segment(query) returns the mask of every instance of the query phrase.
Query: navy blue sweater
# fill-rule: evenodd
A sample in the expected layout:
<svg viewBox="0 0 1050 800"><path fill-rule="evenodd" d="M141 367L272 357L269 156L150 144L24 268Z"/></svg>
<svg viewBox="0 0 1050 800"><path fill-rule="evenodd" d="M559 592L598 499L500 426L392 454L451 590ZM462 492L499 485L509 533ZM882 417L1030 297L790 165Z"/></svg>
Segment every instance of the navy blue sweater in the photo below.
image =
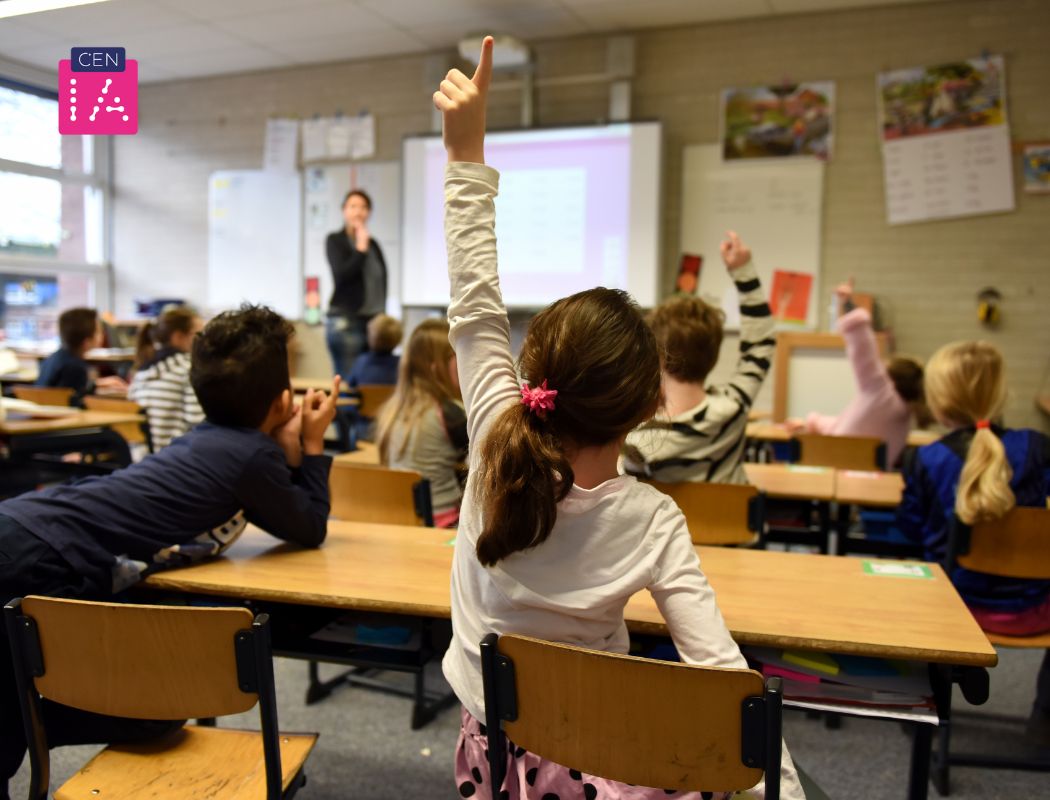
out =
<svg viewBox="0 0 1050 800"><path fill-rule="evenodd" d="M71 351L63 347L55 352L40 363L36 385L44 387L66 387L74 390L72 401L74 405L81 405L83 396L92 392L93 385L90 380L86 361Z"/></svg>
<svg viewBox="0 0 1050 800"><path fill-rule="evenodd" d="M927 560L943 562L947 551L949 525L953 517L958 481L974 433L972 429L959 429L933 443L906 454L904 466L905 488L898 516L898 526L907 537L923 546ZM1013 475L1010 484L1019 506L1045 507L1050 489L1050 439L1034 430L1025 429L1007 430L993 426L993 432L1002 440ZM1012 579L972 571L959 567L949 576L967 604L1003 612L1022 611L1043 602L1050 593L1050 582Z"/></svg>
<svg viewBox="0 0 1050 800"><path fill-rule="evenodd" d="M249 521L279 538L312 547L320 546L326 536L329 507L328 477L331 459L325 456L305 456L299 469L290 469L278 443L257 429L220 426L206 421L139 463L103 477L93 477L41 491L27 493L0 503L0 515L9 517L55 549L79 573L116 592L158 569L192 562L221 551L235 540Z"/></svg>

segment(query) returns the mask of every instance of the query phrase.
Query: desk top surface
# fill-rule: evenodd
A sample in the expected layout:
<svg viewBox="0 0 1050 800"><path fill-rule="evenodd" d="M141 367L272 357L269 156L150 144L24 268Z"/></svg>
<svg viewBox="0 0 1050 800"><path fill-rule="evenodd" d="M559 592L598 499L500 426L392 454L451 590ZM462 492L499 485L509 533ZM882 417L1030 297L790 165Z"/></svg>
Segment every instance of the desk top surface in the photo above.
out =
<svg viewBox="0 0 1050 800"><path fill-rule="evenodd" d="M906 578L867 574L862 559L700 546L701 563L716 593L728 626L739 643L981 666L994 666L997 655L938 565L930 565L931 578ZM449 531L415 527L331 521L326 545L313 551L280 542L255 529L249 529L224 557L196 566L158 573L146 579L145 586L157 589L294 604L440 617L450 616L449 575L453 550ZM625 615L631 629L661 634L667 631L652 598L644 591L630 600Z"/></svg>
<svg viewBox="0 0 1050 800"><path fill-rule="evenodd" d="M143 422L145 418L141 415L133 413L73 410L70 414L59 417L20 419L10 418L0 421L0 435L29 435L84 428L108 427L123 423Z"/></svg>
<svg viewBox="0 0 1050 800"><path fill-rule="evenodd" d="M846 470L836 470L835 499L841 503L855 504L866 506L895 507L899 505L904 487L904 480L901 473Z"/></svg>
<svg viewBox="0 0 1050 800"><path fill-rule="evenodd" d="M834 499L835 491L835 470L831 468L776 464L744 463L744 469L750 483L773 497L820 500L827 501Z"/></svg>
<svg viewBox="0 0 1050 800"><path fill-rule="evenodd" d="M751 439L762 441L777 442L787 442L793 438L793 434L784 424L766 421L757 421L753 420L748 423L746 430L746 436ZM937 441L941 435L933 431L915 429L909 432L906 443L910 446L917 447Z"/></svg>

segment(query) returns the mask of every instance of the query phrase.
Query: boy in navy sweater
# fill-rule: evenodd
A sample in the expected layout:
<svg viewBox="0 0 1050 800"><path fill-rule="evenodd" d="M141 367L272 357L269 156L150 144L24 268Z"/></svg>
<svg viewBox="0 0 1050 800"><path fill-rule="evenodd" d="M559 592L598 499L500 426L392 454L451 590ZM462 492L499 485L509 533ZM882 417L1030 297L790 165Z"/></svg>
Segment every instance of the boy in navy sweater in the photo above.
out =
<svg viewBox="0 0 1050 800"><path fill-rule="evenodd" d="M191 381L207 420L157 454L115 473L20 496L0 504L0 603L28 594L94 599L110 598L152 572L213 556L228 547L250 522L287 541L317 548L325 538L329 508L328 477L331 459L323 455L323 434L334 417L339 377L334 378L332 394L308 392L300 408L293 404L286 349L294 328L268 308L246 306L216 317L193 342ZM179 723L134 722L84 714L50 702L44 707L50 745L138 740L166 732ZM25 744L6 631L0 625L0 800L7 798L7 783L24 758Z"/></svg>
<svg viewBox="0 0 1050 800"><path fill-rule="evenodd" d="M96 310L89 308L73 308L61 313L58 322L61 347L40 364L36 385L43 387L66 387L74 390L72 405L83 405L83 395L94 393L95 388L127 388L127 384L118 376L104 377L92 382L84 356L89 350L102 345L102 331Z"/></svg>

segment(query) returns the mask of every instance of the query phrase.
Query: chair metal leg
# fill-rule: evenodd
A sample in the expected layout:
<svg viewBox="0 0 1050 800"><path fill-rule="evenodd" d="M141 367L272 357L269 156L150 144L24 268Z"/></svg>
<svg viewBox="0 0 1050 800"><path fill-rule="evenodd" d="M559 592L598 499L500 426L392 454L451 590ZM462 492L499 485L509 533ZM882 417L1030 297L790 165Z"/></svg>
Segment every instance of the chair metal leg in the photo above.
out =
<svg viewBox="0 0 1050 800"><path fill-rule="evenodd" d="M947 798L950 794L950 737L951 729L950 722L943 721L938 733L938 749L932 764L932 782L939 796Z"/></svg>

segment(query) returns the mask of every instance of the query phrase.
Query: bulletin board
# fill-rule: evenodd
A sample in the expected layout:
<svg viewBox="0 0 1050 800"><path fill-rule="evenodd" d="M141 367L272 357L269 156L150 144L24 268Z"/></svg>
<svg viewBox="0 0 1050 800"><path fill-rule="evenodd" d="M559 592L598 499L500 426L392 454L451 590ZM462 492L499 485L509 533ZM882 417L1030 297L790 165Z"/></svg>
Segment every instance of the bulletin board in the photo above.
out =
<svg viewBox="0 0 1050 800"><path fill-rule="evenodd" d="M727 230L735 230L752 250L753 259L781 328L813 329L819 320L821 242L824 163L815 159L756 160L723 164L718 144L703 144L684 147L681 231L681 252L703 256L697 294L725 310L727 327L739 328L738 296L722 262L718 248Z"/></svg>

